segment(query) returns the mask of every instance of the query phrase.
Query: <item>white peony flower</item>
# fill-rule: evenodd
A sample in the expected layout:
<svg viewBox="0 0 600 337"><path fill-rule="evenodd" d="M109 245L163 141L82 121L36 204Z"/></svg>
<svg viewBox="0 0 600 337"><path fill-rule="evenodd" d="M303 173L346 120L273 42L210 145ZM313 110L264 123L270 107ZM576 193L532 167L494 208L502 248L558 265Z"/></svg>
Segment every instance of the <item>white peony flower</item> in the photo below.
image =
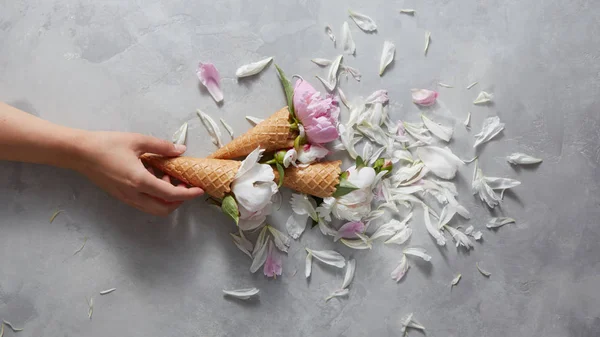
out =
<svg viewBox="0 0 600 337"><path fill-rule="evenodd" d="M296 161L298 156L297 151L293 148L289 150L288 150L285 155L283 161L283 165L286 169L287 168L291 165L289 164L296 166Z"/></svg>
<svg viewBox="0 0 600 337"><path fill-rule="evenodd" d="M240 213L240 228L245 229L249 227L254 228L260 226L270 212L271 200L272 196L278 191L277 185L274 181L275 176L271 167L266 164L259 164L258 162L264 150L257 149L250 153L242 163L231 186L231 188L237 202Z"/></svg>
<svg viewBox="0 0 600 337"><path fill-rule="evenodd" d="M353 166L347 170L348 174L347 181L357 187L358 189L334 200L327 200L328 204L332 204L331 211L336 218L343 219L350 221L359 221L371 212L371 202L373 197L372 188L375 181L376 174L374 169L370 167L364 167L358 170Z"/></svg>

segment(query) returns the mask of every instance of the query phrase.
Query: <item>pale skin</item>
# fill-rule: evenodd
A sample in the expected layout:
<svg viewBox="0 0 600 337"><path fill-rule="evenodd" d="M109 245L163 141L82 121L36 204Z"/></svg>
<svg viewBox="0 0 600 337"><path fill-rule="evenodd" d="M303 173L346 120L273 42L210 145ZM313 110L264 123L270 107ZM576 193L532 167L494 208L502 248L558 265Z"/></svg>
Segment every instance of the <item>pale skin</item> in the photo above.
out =
<svg viewBox="0 0 600 337"><path fill-rule="evenodd" d="M178 156L185 152L185 145L175 145L168 141L153 137L135 133L88 131L61 126L39 118L0 102L0 160L50 165L73 170L80 173L114 197L140 210L154 215L165 216L177 209L184 201L203 195L203 189L183 185L173 186L168 175L158 178L146 169L139 158L143 153L153 153L165 156Z"/></svg>

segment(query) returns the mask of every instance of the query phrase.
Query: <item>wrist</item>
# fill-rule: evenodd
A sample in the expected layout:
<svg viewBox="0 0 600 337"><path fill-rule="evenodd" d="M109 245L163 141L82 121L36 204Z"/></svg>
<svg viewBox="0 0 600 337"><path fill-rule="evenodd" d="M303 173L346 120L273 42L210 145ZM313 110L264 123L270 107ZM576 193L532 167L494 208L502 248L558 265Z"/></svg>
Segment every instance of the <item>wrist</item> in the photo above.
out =
<svg viewBox="0 0 600 337"><path fill-rule="evenodd" d="M77 171L81 171L85 164L86 163L90 147L89 144L89 139L92 132L83 130L73 129L69 129L58 148L58 158L62 158L61 162L59 166Z"/></svg>

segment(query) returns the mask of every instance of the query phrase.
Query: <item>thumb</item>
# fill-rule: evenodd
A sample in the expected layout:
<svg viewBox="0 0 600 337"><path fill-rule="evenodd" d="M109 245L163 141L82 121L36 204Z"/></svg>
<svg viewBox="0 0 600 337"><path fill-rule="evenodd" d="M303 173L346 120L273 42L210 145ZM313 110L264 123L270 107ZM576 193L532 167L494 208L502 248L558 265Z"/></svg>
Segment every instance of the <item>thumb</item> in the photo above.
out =
<svg viewBox="0 0 600 337"><path fill-rule="evenodd" d="M160 155L165 156L178 156L185 152L187 146L178 144L174 144L166 140L150 136L143 135L139 135L134 142L134 146L140 155L144 153L151 153Z"/></svg>

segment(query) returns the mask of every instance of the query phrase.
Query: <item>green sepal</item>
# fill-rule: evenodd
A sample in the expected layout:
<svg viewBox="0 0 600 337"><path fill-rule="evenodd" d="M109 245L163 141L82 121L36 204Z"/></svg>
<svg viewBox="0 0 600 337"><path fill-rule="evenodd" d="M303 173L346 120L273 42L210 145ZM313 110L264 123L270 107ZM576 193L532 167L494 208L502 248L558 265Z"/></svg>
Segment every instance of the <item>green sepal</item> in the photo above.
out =
<svg viewBox="0 0 600 337"><path fill-rule="evenodd" d="M351 192L360 189L354 185L350 183L346 180L342 179L338 185L336 187L336 191L331 195L335 198L338 198L343 196Z"/></svg>
<svg viewBox="0 0 600 337"><path fill-rule="evenodd" d="M297 136L294 141L294 149L295 147L296 151L299 151L301 147L307 143L307 139L305 137Z"/></svg>
<svg viewBox="0 0 600 337"><path fill-rule="evenodd" d="M277 64L275 64L277 71L285 93L289 112L291 117L295 120L295 113L293 103L293 88L290 81L289 81L285 75L285 74Z"/></svg>
<svg viewBox="0 0 600 337"><path fill-rule="evenodd" d="M226 214L228 215L235 221L236 225L239 223L239 211L237 203L232 195L226 195L223 199L221 206L222 211Z"/></svg>
<svg viewBox="0 0 600 337"><path fill-rule="evenodd" d="M275 153L274 158L274 163L283 164L283 161L287 152L286 150L282 150Z"/></svg>
<svg viewBox="0 0 600 337"><path fill-rule="evenodd" d="M277 161L276 166L279 174L279 178L278 187L280 187L283 185L284 179L284 169L283 165L278 162Z"/></svg>
<svg viewBox="0 0 600 337"><path fill-rule="evenodd" d="M367 165L361 156L357 156L356 161L356 169L358 170L363 167L366 167Z"/></svg>

